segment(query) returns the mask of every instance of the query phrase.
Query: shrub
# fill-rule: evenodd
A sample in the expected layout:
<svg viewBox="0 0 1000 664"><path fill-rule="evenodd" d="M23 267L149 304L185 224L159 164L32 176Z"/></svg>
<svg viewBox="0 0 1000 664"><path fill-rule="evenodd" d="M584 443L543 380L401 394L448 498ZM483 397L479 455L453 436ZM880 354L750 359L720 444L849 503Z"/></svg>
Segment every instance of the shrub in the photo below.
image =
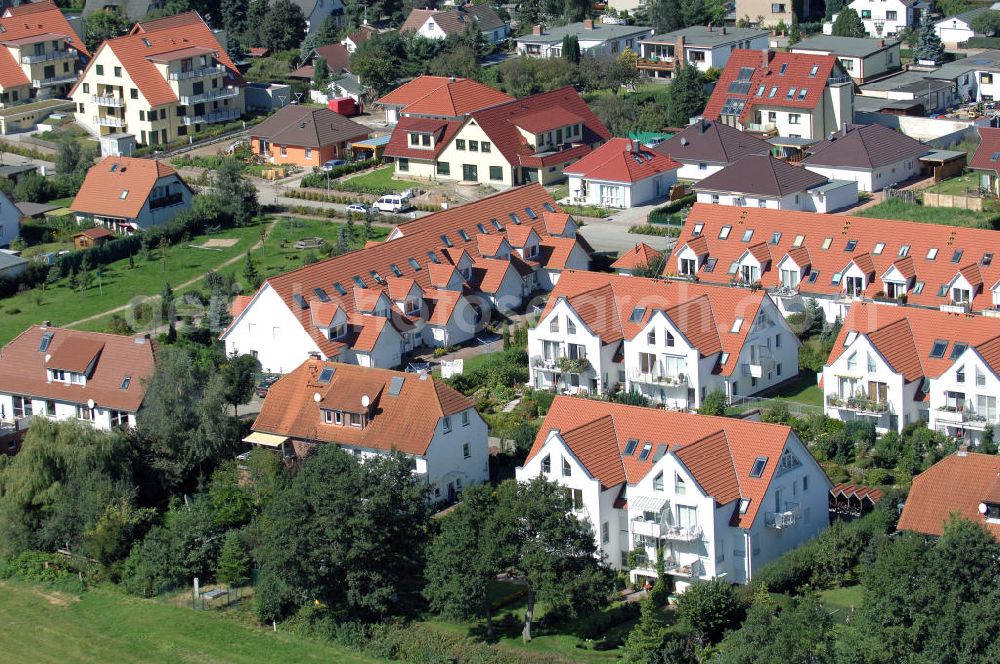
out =
<svg viewBox="0 0 1000 664"><path fill-rule="evenodd" d="M664 237L679 237L682 226L668 226L661 224L654 225L652 224L644 224L642 225L633 225L628 229L628 233L635 234L648 235Z"/></svg>
<svg viewBox="0 0 1000 664"><path fill-rule="evenodd" d="M316 170L302 179L299 187L308 188L325 188L329 179L333 188L339 188L340 183L331 181L337 178L377 166L381 163L379 159L372 158L339 166L334 168L328 172L320 170Z"/></svg>

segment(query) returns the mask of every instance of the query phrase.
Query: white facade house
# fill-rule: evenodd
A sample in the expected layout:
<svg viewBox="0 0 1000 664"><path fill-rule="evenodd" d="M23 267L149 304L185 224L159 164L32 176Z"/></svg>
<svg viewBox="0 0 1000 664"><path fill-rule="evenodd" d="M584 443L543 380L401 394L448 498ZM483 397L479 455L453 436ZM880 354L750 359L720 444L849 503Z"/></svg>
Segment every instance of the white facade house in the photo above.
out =
<svg viewBox="0 0 1000 664"><path fill-rule="evenodd" d="M14 203L7 195L0 191L0 247L9 247L9 245L20 237L20 225L21 213Z"/></svg>
<svg viewBox="0 0 1000 664"><path fill-rule="evenodd" d="M806 169L833 180L856 182L858 191L878 191L914 177L922 172L921 157L931 152L931 148L901 133L879 124L850 126L831 135L827 140L807 148L808 156L802 161Z"/></svg>
<svg viewBox="0 0 1000 664"><path fill-rule="evenodd" d="M640 40L637 65L641 75L654 78L667 79L672 78L679 67L688 62L704 73L712 68L724 68L733 49L744 49L767 51L769 46L769 32L756 28L738 28L716 27L710 26L692 26L666 33L652 35Z"/></svg>
<svg viewBox="0 0 1000 664"><path fill-rule="evenodd" d="M272 385L252 427L253 431L244 441L253 445L275 449L287 457L305 457L318 445L335 444L361 460L372 456L400 452L412 460L415 473L428 483L430 500L454 500L465 487L489 480L488 428L475 407L474 400L435 380L425 373L408 373L321 361L313 356Z"/></svg>
<svg viewBox="0 0 1000 664"><path fill-rule="evenodd" d="M699 408L709 392L720 389L729 398L749 395L774 386L797 375L799 343L771 299L761 292L751 294L682 282L666 282L633 276L573 271L563 274L534 328L529 331L528 349L531 384L538 389L555 389L572 394L604 394L617 389L637 391L654 402L671 408L690 409ZM679 252L686 261L688 247Z"/></svg>
<svg viewBox="0 0 1000 664"><path fill-rule="evenodd" d="M929 5L921 0L855 0L848 5L857 12L869 37L874 38L897 36L902 30L908 27L917 27L922 11L929 11Z"/></svg>
<svg viewBox="0 0 1000 664"><path fill-rule="evenodd" d="M29 327L0 351L0 365L5 369L0 374L0 422L10 423L37 417L59 420L75 419L102 430L133 427L154 370L154 350L148 337L132 337L64 329L42 325Z"/></svg>
<svg viewBox="0 0 1000 664"><path fill-rule="evenodd" d="M829 416L842 420L867 419L874 422L878 431L901 431L908 423L923 420L933 429L977 445L984 430L1000 423L996 406L1000 387L1000 320L992 317L975 317L943 311L858 303L851 308L823 373L825 409Z"/></svg>
<svg viewBox="0 0 1000 664"><path fill-rule="evenodd" d="M600 553L614 568L628 572L633 581L655 580L656 550L663 547L667 575L677 592L700 580L719 578L735 583L749 583L763 565L820 533L828 526L827 502L830 482L806 448L788 427L564 397L556 397L523 467L516 469L517 481L525 482L540 477L564 486L576 515L591 525Z"/></svg>
<svg viewBox="0 0 1000 664"><path fill-rule="evenodd" d="M582 22L549 28L538 25L534 26L532 32L516 38L517 54L529 57L549 58L562 56L562 46L563 38L570 34L577 37L581 55L598 57L603 56L616 56L627 49L639 53L639 42L652 34L652 28L646 26L611 24L596 22L588 18Z"/></svg>
<svg viewBox="0 0 1000 664"><path fill-rule="evenodd" d="M532 291L551 289L563 269L588 269L590 248L576 238L576 225L557 209L550 195L539 184L510 190L396 226L385 241L268 279L252 297L238 297L233 304L233 321L221 336L228 352L255 354L267 372L289 372L311 354L347 363L386 368L398 367L406 354L419 347L446 347L471 340L487 325L493 308L508 309L520 307Z"/></svg>
<svg viewBox="0 0 1000 664"><path fill-rule="evenodd" d="M946 46L955 46L966 42L977 34L972 26L974 19L985 12L1000 10L1000 3L995 2L989 7L977 7L955 15L941 19L934 24L936 34Z"/></svg>
<svg viewBox="0 0 1000 664"><path fill-rule="evenodd" d="M900 43L882 38L876 39L817 35L800 42L791 47L791 52L836 56L844 69L854 81L860 84L873 79L883 77L892 72L900 69L901 65Z"/></svg>
<svg viewBox="0 0 1000 664"><path fill-rule="evenodd" d="M613 138L569 167L563 168L568 180L570 197L574 202L616 208L628 208L644 204L666 196L676 181L681 164L660 153L649 150L627 138Z"/></svg>
<svg viewBox="0 0 1000 664"><path fill-rule="evenodd" d="M510 34L509 24L500 18L491 5L469 4L436 10L426 9L412 9L406 20L400 28L400 32L413 32L426 38L438 41L446 39L449 35L460 36L468 29L477 30L488 44L498 44L508 38Z"/></svg>
<svg viewBox="0 0 1000 664"><path fill-rule="evenodd" d="M766 155L773 149L771 145L756 136L719 122L699 119L668 139L653 147L653 151L664 155L681 164L677 174L679 180L696 182L716 173L747 155Z"/></svg>

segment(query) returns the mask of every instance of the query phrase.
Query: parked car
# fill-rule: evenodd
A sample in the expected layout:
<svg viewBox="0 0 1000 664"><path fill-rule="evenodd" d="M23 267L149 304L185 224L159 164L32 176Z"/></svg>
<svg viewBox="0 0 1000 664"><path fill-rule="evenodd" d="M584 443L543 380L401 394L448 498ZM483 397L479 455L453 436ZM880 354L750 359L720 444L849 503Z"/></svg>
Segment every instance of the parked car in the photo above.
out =
<svg viewBox="0 0 1000 664"><path fill-rule="evenodd" d="M379 214L379 209L373 206L370 207L363 203L354 203L347 206L346 210L351 213L364 214Z"/></svg>
<svg viewBox="0 0 1000 664"><path fill-rule="evenodd" d="M336 159L332 160L329 160L323 163L321 167L323 171L330 171L337 167L344 166L347 162L341 159Z"/></svg>
<svg viewBox="0 0 1000 664"><path fill-rule="evenodd" d="M281 376L271 376L265 378L260 381L256 389L256 393L258 397L262 398L266 397L269 389Z"/></svg>
<svg viewBox="0 0 1000 664"><path fill-rule="evenodd" d="M409 209L411 206L409 198L401 195L386 195L378 199L375 204L375 207L382 212L399 213Z"/></svg>

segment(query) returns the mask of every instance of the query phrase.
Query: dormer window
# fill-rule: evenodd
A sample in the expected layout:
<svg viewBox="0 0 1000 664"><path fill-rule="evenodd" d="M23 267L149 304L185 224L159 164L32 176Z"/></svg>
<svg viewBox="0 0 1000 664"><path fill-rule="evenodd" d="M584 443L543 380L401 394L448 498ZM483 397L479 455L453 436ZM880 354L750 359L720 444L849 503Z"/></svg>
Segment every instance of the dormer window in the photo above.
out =
<svg viewBox="0 0 1000 664"><path fill-rule="evenodd" d="M528 258L533 258L537 256L538 252L538 246L533 244L526 247L525 251Z"/></svg>
<svg viewBox="0 0 1000 664"><path fill-rule="evenodd" d="M334 326L329 329L329 338L332 340L338 339L346 335L347 327L346 322L341 324Z"/></svg>

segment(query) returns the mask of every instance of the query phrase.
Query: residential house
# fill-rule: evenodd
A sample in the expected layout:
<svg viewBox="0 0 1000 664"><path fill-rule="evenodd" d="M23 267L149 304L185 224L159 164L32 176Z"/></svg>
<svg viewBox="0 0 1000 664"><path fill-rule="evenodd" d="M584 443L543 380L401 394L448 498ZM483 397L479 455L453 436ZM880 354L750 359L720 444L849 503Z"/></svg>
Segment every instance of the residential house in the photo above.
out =
<svg viewBox="0 0 1000 664"><path fill-rule="evenodd" d="M350 72L350 58L351 52L342 43L333 43L313 48L300 66L289 74L289 78L293 78L312 82L314 77L316 61L321 58L325 60L331 77Z"/></svg>
<svg viewBox="0 0 1000 664"><path fill-rule="evenodd" d="M969 164L970 168L980 173L980 186L994 195L1000 195L1000 149L1000 128L984 127L978 127L980 141Z"/></svg>
<svg viewBox="0 0 1000 664"><path fill-rule="evenodd" d="M69 94L75 105L75 119L84 128L94 135L131 134L142 145L165 144L201 130L208 124L230 122L238 119L244 114L244 79L209 28L195 11L134 25L129 35L104 41Z"/></svg>
<svg viewBox="0 0 1000 664"><path fill-rule="evenodd" d="M638 53L640 41L650 36L653 32L651 27L597 22L590 19L553 28L538 25L533 26L532 32L516 38L516 54L531 57L549 58L562 56L562 44L564 37L572 35L577 38L581 54L597 57L602 56L615 56L627 49Z"/></svg>
<svg viewBox="0 0 1000 664"><path fill-rule="evenodd" d="M346 23L345 6L343 0L290 0L295 4L300 7L306 19L306 35L317 31L328 17L332 17L336 25L343 27Z"/></svg>
<svg viewBox="0 0 1000 664"><path fill-rule="evenodd" d="M509 24L498 16L493 7L487 4L473 4L469 3L439 10L431 9L411 9L410 13L400 28L400 32L412 32L432 40L443 40L450 36L461 36L470 29L480 32L487 43L497 44L507 39L510 34Z"/></svg>
<svg viewBox="0 0 1000 664"><path fill-rule="evenodd" d="M29 262L25 259L20 257L19 253L6 249L0 249L0 279L11 279L15 278L21 274L27 269Z"/></svg>
<svg viewBox="0 0 1000 664"><path fill-rule="evenodd" d="M873 421L878 431L900 431L912 422L925 421L931 429L978 444L984 430L998 425L997 397L1000 393L1000 322L997 318L944 311L859 302L850 307L823 371L823 385L826 414L836 419Z"/></svg>
<svg viewBox="0 0 1000 664"><path fill-rule="evenodd" d="M476 110L514 100L510 96L472 80L456 77L420 76L401 85L375 101L385 109L387 124L396 124L406 116L415 120L448 119L449 125L443 135L435 134L434 145L419 145L424 148L433 147L440 141L454 133L463 119Z"/></svg>
<svg viewBox="0 0 1000 664"><path fill-rule="evenodd" d="M273 164L292 164L306 168L318 167L330 159L350 159L352 142L366 139L370 132L369 128L353 121L327 108L319 108L296 105L290 105L283 108L249 131L251 150Z"/></svg>
<svg viewBox="0 0 1000 664"><path fill-rule="evenodd" d="M855 10L861 19L867 34L870 38L896 37L907 27L916 28L920 22L923 11L930 11L930 4L922 0L853 0L848 6Z"/></svg>
<svg viewBox="0 0 1000 664"><path fill-rule="evenodd" d="M703 73L712 68L724 68L731 52L737 49L767 51L769 46L769 32L758 28L733 28L708 26L692 26L661 34L654 34L640 40L637 65L641 76L664 79L673 78L675 70L685 63L690 63Z"/></svg>
<svg viewBox="0 0 1000 664"><path fill-rule="evenodd" d="M538 389L556 389L571 393L607 394L618 389L633 390L668 408L699 409L708 393L720 389L729 400L770 388L797 375L799 343L770 297L760 291L752 293L694 283L585 272L565 272L553 290L535 328L529 330L528 350L531 384Z"/></svg>
<svg viewBox="0 0 1000 664"><path fill-rule="evenodd" d="M405 353L422 346L447 347L473 339L488 323L493 307L516 308L534 290L550 290L563 269L588 269L590 247L576 235L576 224L556 207L550 195L539 185L508 190L474 202L441 211L395 227L387 240L267 279L254 295L234 301L233 322L221 336L228 352L255 354L267 372L290 372L312 353L319 353L323 359L384 368L398 367Z"/></svg>
<svg viewBox="0 0 1000 664"><path fill-rule="evenodd" d="M898 530L939 537L943 534L945 526L954 514L981 526L996 540L1000 542L1000 455L972 453L963 450L952 454L939 461L923 472L914 477L897 525Z"/></svg>
<svg viewBox="0 0 1000 664"><path fill-rule="evenodd" d="M933 77L933 72L911 69L892 76L868 83L861 87L859 96L854 99L857 111L880 112L902 115L923 115L944 112L954 104L959 93L955 84L951 77Z"/></svg>
<svg viewBox="0 0 1000 664"><path fill-rule="evenodd" d="M118 233L132 233L171 221L177 213L190 207L194 193L173 168L157 160L125 157L108 157L89 169L82 185L70 207L79 220L91 219L96 223Z"/></svg>
<svg viewBox="0 0 1000 664"><path fill-rule="evenodd" d="M678 179L696 182L717 172L747 155L755 154L760 155L768 154L772 148L770 144L753 135L719 122L699 119L676 134L652 148L654 152L669 156L673 160L681 164L678 174Z"/></svg>
<svg viewBox="0 0 1000 664"><path fill-rule="evenodd" d="M20 237L20 224L22 213L13 200L0 190L0 247L9 247L9 245Z"/></svg>
<svg viewBox="0 0 1000 664"><path fill-rule="evenodd" d="M83 41L72 28L59 8L50 0L6 8L0 14L0 108L37 99L57 98L64 97L72 84L76 81L79 71L90 55Z"/></svg>
<svg viewBox="0 0 1000 664"><path fill-rule="evenodd" d="M987 12L1000 10L1000 3L995 2L989 6L979 6L937 21L934 25L936 34L947 47L956 48L959 44L963 44L976 35L975 31L972 26L973 21L979 16Z"/></svg>
<svg viewBox="0 0 1000 664"><path fill-rule="evenodd" d="M90 423L97 429L108 430L118 427L133 427L154 370L154 349L149 337L133 337L58 328L45 324L28 328L0 350L0 364L5 368L0 374L0 421L15 421L38 416L56 420L74 419Z"/></svg>
<svg viewBox="0 0 1000 664"><path fill-rule="evenodd" d="M953 94L950 106L972 102L989 102L1000 98L1000 65L1000 50L984 50L974 54L973 57L961 58L941 65L924 74L926 78L950 84Z"/></svg>
<svg viewBox="0 0 1000 664"><path fill-rule="evenodd" d="M625 571L637 583L656 581L657 548L663 548L666 575L679 592L700 580L719 579L738 584L750 583L764 565L821 533L829 524L827 504L831 484L804 444L788 426L652 409L609 402L556 396L523 466L516 469L516 478L524 483L539 476L563 486L572 503L574 514L591 526L599 551L615 569Z"/></svg>
<svg viewBox="0 0 1000 664"><path fill-rule="evenodd" d="M830 135L827 140L809 147L807 156L801 163L808 170L833 180L857 182L857 190L867 192L878 191L905 181L922 173L924 164L919 159L933 151L928 146L900 132L878 124L866 125L852 125Z"/></svg>
<svg viewBox="0 0 1000 664"><path fill-rule="evenodd" d="M425 373L408 373L322 361L314 357L307 360L271 386L246 441L257 446L274 448L287 457L303 458L319 445L334 444L360 459L400 452L412 460L415 473L429 485L431 500L452 500L467 486L489 481L488 428L475 407L475 401Z"/></svg>
<svg viewBox="0 0 1000 664"><path fill-rule="evenodd" d="M698 202L719 205L807 211L826 213L856 204L858 200L858 184L852 180L833 180L823 175L769 155L749 155L696 183L693 187Z"/></svg>
<svg viewBox="0 0 1000 664"><path fill-rule="evenodd" d="M114 237L113 233L105 227L100 226L87 229L73 235L74 250L82 250L103 245Z"/></svg>
<svg viewBox="0 0 1000 664"><path fill-rule="evenodd" d="M794 53L805 53L817 55L832 55L836 57L845 70L852 78L858 84L885 76L901 68L900 50L900 41L887 41L883 38L875 39L832 36L833 35L817 35L797 43L789 50Z"/></svg>
<svg viewBox="0 0 1000 664"><path fill-rule="evenodd" d="M793 3L788 0L780 0L776 2L772 0L734 0L733 4L735 16L739 18L745 18L753 24L763 27L769 26L776 27L780 21L786 26L791 26L794 8ZM804 20L810 14L799 15L800 20ZM802 9L806 8L810 3L802 3ZM819 12L822 14L822 4Z"/></svg>
<svg viewBox="0 0 1000 664"><path fill-rule="evenodd" d="M677 174L681 164L660 153L649 150L636 141L625 138L613 138L570 166L564 168L564 174L568 177L570 197L577 203L615 208L628 208L645 204L668 195L671 188L677 181Z"/></svg>
<svg viewBox="0 0 1000 664"><path fill-rule="evenodd" d="M341 39L340 44L344 46L350 54L353 54L362 43L379 33L374 27L366 23L360 26L357 31L347 34Z"/></svg>
<svg viewBox="0 0 1000 664"><path fill-rule="evenodd" d="M633 248L622 253L611 265L616 274L624 276L631 276L638 271L647 271L663 265L664 254L643 242L637 242Z"/></svg>
<svg viewBox="0 0 1000 664"><path fill-rule="evenodd" d="M831 322L845 316L850 304L858 300L887 300L891 303L952 311L992 313L1000 303L1000 262L993 263L1000 233L990 230L904 221L834 216L805 212L770 210L695 203L665 271L672 273L683 272L685 259L696 259L691 271L701 282L753 286L757 284L770 291L785 314L801 311L806 299L815 299ZM685 242L696 241L701 247L696 251L685 251Z"/></svg>
<svg viewBox="0 0 1000 664"><path fill-rule="evenodd" d="M800 53L781 53L739 50L732 52L703 113L704 118L721 122L739 129L792 138L819 139L853 120L854 83L835 56Z"/></svg>
<svg viewBox="0 0 1000 664"><path fill-rule="evenodd" d="M535 182L547 185L564 179L564 169L610 138L609 132L574 88L569 86L551 91L488 106L462 116L450 109L433 118L421 102L405 107L405 117L399 121L384 154L394 158L396 173L441 181L482 182L498 189ZM432 104L437 107L449 98L440 96Z"/></svg>

